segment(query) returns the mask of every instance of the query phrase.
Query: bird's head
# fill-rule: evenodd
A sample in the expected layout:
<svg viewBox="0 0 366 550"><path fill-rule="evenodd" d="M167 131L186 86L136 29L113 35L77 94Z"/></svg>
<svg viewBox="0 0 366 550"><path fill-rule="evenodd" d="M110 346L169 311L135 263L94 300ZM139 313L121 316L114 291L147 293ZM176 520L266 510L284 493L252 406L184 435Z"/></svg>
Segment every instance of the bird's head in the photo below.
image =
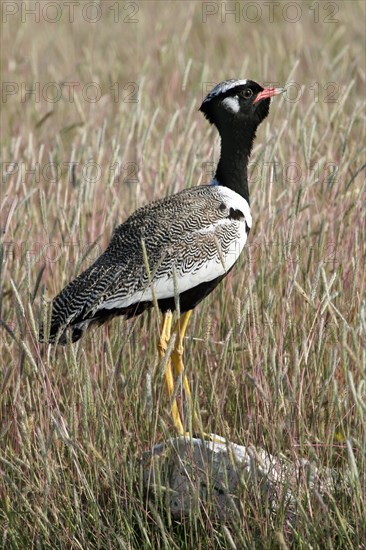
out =
<svg viewBox="0 0 366 550"><path fill-rule="evenodd" d="M251 80L237 80L233 79L222 82L214 87L208 94L201 105L200 109L211 124L215 124L220 133L224 132L226 127L228 129L239 126L244 128L249 126L254 129L266 118L269 112L271 97L284 92L286 88L276 88L272 87L264 88L257 83Z"/></svg>

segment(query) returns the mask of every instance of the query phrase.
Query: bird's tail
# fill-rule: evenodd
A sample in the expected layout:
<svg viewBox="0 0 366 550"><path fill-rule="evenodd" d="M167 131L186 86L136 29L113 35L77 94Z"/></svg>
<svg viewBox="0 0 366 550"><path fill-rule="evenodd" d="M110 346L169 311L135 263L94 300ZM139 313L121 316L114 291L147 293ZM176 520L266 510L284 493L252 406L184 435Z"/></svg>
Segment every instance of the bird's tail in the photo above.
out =
<svg viewBox="0 0 366 550"><path fill-rule="evenodd" d="M84 332L95 319L95 313L99 305L103 299L103 295L114 279L118 270L117 266L108 267L104 267L95 263L89 268L68 284L52 301L50 319L44 319L41 323L39 334L39 342L66 344L68 341L75 342L80 339Z"/></svg>

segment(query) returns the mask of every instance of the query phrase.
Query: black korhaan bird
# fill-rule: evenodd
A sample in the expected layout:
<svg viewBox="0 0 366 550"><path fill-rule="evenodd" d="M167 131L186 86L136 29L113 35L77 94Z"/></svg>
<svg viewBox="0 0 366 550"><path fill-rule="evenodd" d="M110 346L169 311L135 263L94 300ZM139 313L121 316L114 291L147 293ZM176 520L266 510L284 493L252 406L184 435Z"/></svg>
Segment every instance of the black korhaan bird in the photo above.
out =
<svg viewBox="0 0 366 550"><path fill-rule="evenodd" d="M210 123L215 125L221 137L221 155L214 178L209 185L194 187L149 204L139 209L115 229L108 248L90 267L71 282L54 298L48 338L41 333L40 339L54 343L78 340L89 326L103 323L118 315L133 317L152 307L155 297L164 317L158 345L160 356L164 357L171 334L172 312L176 310L178 301L181 317L174 326L175 340L171 357L167 362L165 378L169 395L172 400L172 417L180 435L185 432L174 396L174 384L170 362L174 366L176 374L183 374L183 338L192 309L214 289L233 267L244 247L252 222L249 199L247 166L257 127L268 116L271 96L284 92L284 88L264 88L250 80L228 80L216 85L204 100L200 108ZM190 400L188 381L184 375L183 381L186 394Z"/></svg>

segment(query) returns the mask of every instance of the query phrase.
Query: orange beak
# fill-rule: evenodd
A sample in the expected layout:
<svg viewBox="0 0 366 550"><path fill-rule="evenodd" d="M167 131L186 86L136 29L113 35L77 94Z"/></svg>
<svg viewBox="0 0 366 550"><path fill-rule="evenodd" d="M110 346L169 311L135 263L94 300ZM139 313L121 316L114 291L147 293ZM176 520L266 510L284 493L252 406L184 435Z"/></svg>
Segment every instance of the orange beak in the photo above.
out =
<svg viewBox="0 0 366 550"><path fill-rule="evenodd" d="M262 91L258 93L258 94L253 102L253 104L254 104L263 99L265 99L282 93L287 89L283 87L279 88L266 88Z"/></svg>

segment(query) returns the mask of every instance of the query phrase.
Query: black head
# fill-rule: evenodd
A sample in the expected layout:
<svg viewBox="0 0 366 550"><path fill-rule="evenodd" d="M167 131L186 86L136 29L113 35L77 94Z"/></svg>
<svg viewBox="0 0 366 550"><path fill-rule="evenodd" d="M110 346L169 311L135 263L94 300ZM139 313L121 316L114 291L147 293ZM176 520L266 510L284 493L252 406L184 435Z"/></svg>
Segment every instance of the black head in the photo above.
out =
<svg viewBox="0 0 366 550"><path fill-rule="evenodd" d="M273 96L283 92L285 88L264 88L257 83L251 80L236 80L235 79L225 81L214 87L204 100L200 108L210 123L215 124L221 134L227 128L232 128L233 126L250 127L254 129L266 118L269 112L270 98Z"/></svg>

